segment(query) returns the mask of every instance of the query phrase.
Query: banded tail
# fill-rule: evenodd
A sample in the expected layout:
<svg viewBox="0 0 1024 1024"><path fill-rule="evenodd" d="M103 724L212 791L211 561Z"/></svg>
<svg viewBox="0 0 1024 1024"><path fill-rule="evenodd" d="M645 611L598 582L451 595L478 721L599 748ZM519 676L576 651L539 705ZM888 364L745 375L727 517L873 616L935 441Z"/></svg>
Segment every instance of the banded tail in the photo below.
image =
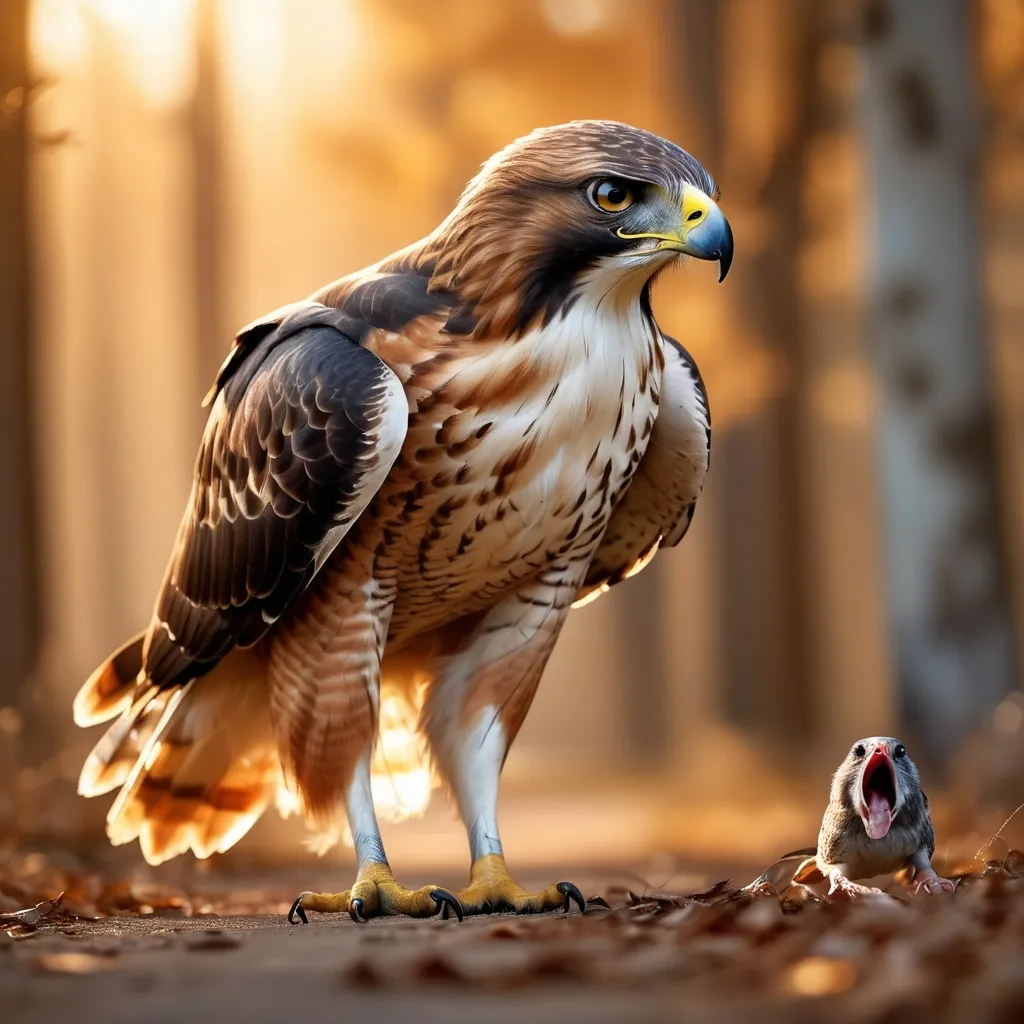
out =
<svg viewBox="0 0 1024 1024"><path fill-rule="evenodd" d="M138 636L114 652L91 676L74 699L75 723L86 726L114 719L85 762L79 778L78 793L89 798L121 788L107 816L107 833L114 846L138 839L146 862L156 865L190 849L199 859L227 850L251 828L275 794L281 771L269 714L268 693L262 661L250 650L235 649L204 677L160 690L142 676L143 636Z"/></svg>

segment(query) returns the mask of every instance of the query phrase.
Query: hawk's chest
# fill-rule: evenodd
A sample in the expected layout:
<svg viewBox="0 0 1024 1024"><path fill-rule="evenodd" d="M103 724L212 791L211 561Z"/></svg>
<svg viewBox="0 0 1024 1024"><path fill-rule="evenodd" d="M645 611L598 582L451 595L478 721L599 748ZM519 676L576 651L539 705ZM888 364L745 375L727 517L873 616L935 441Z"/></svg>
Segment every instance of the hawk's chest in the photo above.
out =
<svg viewBox="0 0 1024 1024"><path fill-rule="evenodd" d="M599 542L612 507L644 454L657 411L663 363L657 329L637 308L619 316L582 309L520 339L483 348L443 364L443 373L427 383L416 378L407 385L415 406L403 452L381 499L390 516L400 594L439 604L443 596L463 612L497 596L508 585Z"/></svg>

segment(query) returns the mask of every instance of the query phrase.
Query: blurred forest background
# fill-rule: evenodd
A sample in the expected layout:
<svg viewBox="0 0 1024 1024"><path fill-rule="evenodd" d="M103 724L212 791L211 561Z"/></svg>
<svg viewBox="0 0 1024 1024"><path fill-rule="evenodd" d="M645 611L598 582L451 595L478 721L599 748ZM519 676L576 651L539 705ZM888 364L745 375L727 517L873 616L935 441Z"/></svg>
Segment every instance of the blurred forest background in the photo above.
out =
<svg viewBox="0 0 1024 1024"><path fill-rule="evenodd" d="M0 834L79 845L101 837L104 806L74 797L77 769L95 738L72 727L71 696L104 654L145 624L184 503L204 416L198 405L238 326L428 232L488 154L536 126L587 117L626 120L680 142L713 171L737 240L733 275L719 288L709 267L695 265L662 280L654 297L659 321L697 356L710 394L715 433L710 483L686 542L608 596L572 615L505 772L506 848L514 862L588 858L612 863L667 849L693 857L762 856L814 841L831 770L860 735L894 732L909 744L942 808L971 807L1001 821L1024 797L1024 363L1024 0L253 0L4 0L0 5L0 572ZM463 838L438 798L425 817L387 833L395 863L464 864ZM269 814L240 848L247 856L300 857L302 830Z"/></svg>

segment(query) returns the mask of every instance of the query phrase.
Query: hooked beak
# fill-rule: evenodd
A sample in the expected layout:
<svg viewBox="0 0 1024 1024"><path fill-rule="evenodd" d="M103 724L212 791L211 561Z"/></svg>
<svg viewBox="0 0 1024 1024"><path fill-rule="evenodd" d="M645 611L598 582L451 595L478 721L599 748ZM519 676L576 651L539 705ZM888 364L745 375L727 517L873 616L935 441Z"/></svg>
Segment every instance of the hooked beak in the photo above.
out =
<svg viewBox="0 0 1024 1024"><path fill-rule="evenodd" d="M660 240L657 249L677 251L704 260L718 260L720 270L719 282L723 281L728 273L733 259L733 237L729 223L713 199L697 188L687 184L683 191L683 198L679 213L679 223L670 232L629 234L620 229L616 232L622 239L653 238Z"/></svg>
<svg viewBox="0 0 1024 1024"><path fill-rule="evenodd" d="M864 824L867 835L872 839L881 839L886 836L899 809L900 797L898 778L892 756L885 744L879 744L867 756L857 779L853 803Z"/></svg>

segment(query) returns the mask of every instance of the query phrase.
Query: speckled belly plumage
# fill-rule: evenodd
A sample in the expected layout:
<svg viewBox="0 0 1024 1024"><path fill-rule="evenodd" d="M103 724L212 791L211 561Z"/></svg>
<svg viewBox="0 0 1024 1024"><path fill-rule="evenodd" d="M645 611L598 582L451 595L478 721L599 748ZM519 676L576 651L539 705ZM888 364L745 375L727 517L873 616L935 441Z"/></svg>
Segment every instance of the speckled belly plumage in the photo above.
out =
<svg viewBox="0 0 1024 1024"><path fill-rule="evenodd" d="M519 391L482 403L482 395L457 391L449 382L458 380L462 366L454 362L449 380L438 383L412 414L405 445L388 479L334 558L339 567L359 552L372 552L372 576L395 595L388 634L388 650L399 649L415 636L494 605L508 591L560 561L587 563L600 539L615 503L624 491L645 450L657 411L659 379L652 336L638 353L623 348L613 364L602 356L592 368L582 361L563 369L563 375L538 373Z"/></svg>

